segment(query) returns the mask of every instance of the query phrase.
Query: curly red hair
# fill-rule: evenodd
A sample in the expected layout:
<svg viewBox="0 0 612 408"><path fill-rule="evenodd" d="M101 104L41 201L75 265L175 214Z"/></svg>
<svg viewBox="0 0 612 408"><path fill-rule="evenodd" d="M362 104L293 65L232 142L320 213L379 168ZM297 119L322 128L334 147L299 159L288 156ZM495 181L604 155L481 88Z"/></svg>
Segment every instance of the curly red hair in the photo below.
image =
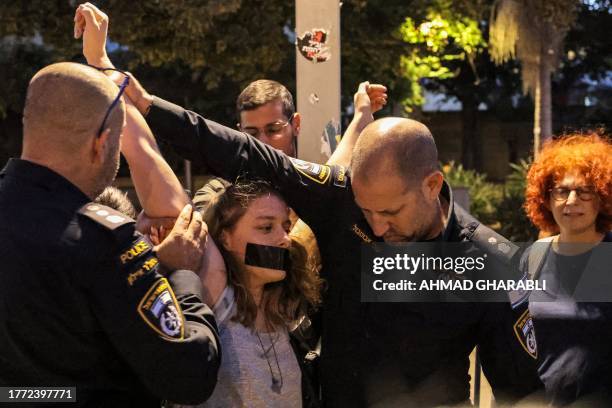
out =
<svg viewBox="0 0 612 408"><path fill-rule="evenodd" d="M554 187L554 182L563 178L566 173L576 171L585 178L587 182L595 188L600 200L600 207L596 222L597 232L608 232L612 225L612 204L611 200L612 170L612 146L609 140L594 133L588 134L571 134L549 142L545 144L540 154L531 166L527 175L527 184L525 198L525 210L532 223L545 232L554 234L560 231L548 206L550 195L549 190Z"/></svg>

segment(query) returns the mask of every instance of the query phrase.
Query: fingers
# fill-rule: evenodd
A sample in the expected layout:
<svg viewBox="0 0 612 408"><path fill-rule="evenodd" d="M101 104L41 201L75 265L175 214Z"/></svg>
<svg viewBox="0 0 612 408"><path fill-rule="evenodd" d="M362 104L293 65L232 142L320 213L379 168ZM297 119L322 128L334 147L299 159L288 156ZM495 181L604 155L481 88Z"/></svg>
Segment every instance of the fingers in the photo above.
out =
<svg viewBox="0 0 612 408"><path fill-rule="evenodd" d="M83 17L85 21L84 27L94 27L98 30L100 29L100 25L97 20L93 10L91 8L85 7L83 5L79 6L79 12Z"/></svg>
<svg viewBox="0 0 612 408"><path fill-rule="evenodd" d="M370 93L385 93L387 92L387 88L383 85L379 84L370 84L367 90L369 94Z"/></svg>
<svg viewBox="0 0 612 408"><path fill-rule="evenodd" d="M187 230L187 236L191 239L195 240L199 239L203 228L205 229L205 225L203 221L201 213L198 211L194 211L192 215L191 221Z"/></svg>
<svg viewBox="0 0 612 408"><path fill-rule="evenodd" d="M372 106L372 111L375 112L381 109L387 104L387 89L385 86L378 84L373 84L368 87L367 93L370 98Z"/></svg>
<svg viewBox="0 0 612 408"><path fill-rule="evenodd" d="M187 204L181 211L173 228L171 232L175 232L180 233L180 232L188 230L192 217L193 209L191 205Z"/></svg>
<svg viewBox="0 0 612 408"><path fill-rule="evenodd" d="M364 81L366 82L361 82L358 87L357 93L364 93L368 92L368 89L370 85L368 81Z"/></svg>
<svg viewBox="0 0 612 408"><path fill-rule="evenodd" d="M76 39L80 38L84 30L85 25L85 21L83 16L80 10L80 8L75 9L74 24L74 38Z"/></svg>
<svg viewBox="0 0 612 408"><path fill-rule="evenodd" d="M82 36L87 26L93 27L97 30L101 29L106 30L108 23L108 16L91 3L82 3L76 10L74 20L75 23L74 28L74 37L77 39Z"/></svg>
<svg viewBox="0 0 612 408"><path fill-rule="evenodd" d="M161 241L159 237L160 235L156 227L151 226L149 235L150 237L151 242L156 246L160 244Z"/></svg>

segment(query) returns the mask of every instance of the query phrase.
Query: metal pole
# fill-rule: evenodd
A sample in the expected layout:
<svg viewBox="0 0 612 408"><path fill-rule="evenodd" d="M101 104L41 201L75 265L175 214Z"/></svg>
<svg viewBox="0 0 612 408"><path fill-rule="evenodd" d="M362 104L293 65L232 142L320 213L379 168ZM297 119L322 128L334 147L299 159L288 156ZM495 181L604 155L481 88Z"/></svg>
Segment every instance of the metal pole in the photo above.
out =
<svg viewBox="0 0 612 408"><path fill-rule="evenodd" d="M341 95L340 80L340 3L336 0L296 0L296 33L297 109L302 116L300 135L298 139L298 154L301 159L320 163L324 163L335 148L341 134L340 123L340 99Z"/></svg>

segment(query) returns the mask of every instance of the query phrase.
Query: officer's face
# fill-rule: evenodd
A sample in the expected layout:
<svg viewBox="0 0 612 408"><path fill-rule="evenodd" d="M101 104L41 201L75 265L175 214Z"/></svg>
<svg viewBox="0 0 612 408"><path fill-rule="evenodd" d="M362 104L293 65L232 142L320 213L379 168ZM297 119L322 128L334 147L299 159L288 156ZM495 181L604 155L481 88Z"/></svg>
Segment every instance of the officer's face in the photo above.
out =
<svg viewBox="0 0 612 408"><path fill-rule="evenodd" d="M300 120L300 116L296 113L292 118L288 118L284 115L282 101L274 101L263 105L255 109L241 112L239 128L243 131L255 137L262 142L282 151L290 157L295 157L296 153L295 148L296 139L299 132Z"/></svg>
<svg viewBox="0 0 612 408"><path fill-rule="evenodd" d="M549 204L553 217L560 229L561 233L572 234L594 231L596 227L596 220L600 207L600 200L598 195L592 186L587 182L583 176L577 173L568 173L554 184L553 189L550 193Z"/></svg>
<svg viewBox="0 0 612 408"><path fill-rule="evenodd" d="M432 216L432 203L424 195L420 184L408 185L398 176L392 175L385 177L371 177L365 180L353 179L352 184L356 203L362 210L375 235L383 238L385 242L409 242L427 239L433 221Z"/></svg>
<svg viewBox="0 0 612 408"><path fill-rule="evenodd" d="M281 270L250 266L244 264L247 243L286 248L290 247L290 239L288 233L290 229L289 210L286 204L276 196L268 195L256 199L250 204L245 213L229 231L223 231L221 238L224 248L232 254L239 263L243 265L247 273L247 286L256 287L272 282L283 280L286 275L285 271Z"/></svg>

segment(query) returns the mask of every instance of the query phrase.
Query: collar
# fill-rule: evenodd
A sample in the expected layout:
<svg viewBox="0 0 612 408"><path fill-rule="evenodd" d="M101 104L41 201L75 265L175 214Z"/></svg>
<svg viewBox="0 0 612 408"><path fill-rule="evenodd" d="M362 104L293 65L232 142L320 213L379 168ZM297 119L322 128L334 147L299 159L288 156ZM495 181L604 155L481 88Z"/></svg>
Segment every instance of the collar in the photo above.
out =
<svg viewBox="0 0 612 408"><path fill-rule="evenodd" d="M24 180L31 184L52 192L63 193L70 201L86 203L92 200L76 186L67 179L61 175L47 167L23 159L11 158L0 172L0 178L9 177L20 180Z"/></svg>

